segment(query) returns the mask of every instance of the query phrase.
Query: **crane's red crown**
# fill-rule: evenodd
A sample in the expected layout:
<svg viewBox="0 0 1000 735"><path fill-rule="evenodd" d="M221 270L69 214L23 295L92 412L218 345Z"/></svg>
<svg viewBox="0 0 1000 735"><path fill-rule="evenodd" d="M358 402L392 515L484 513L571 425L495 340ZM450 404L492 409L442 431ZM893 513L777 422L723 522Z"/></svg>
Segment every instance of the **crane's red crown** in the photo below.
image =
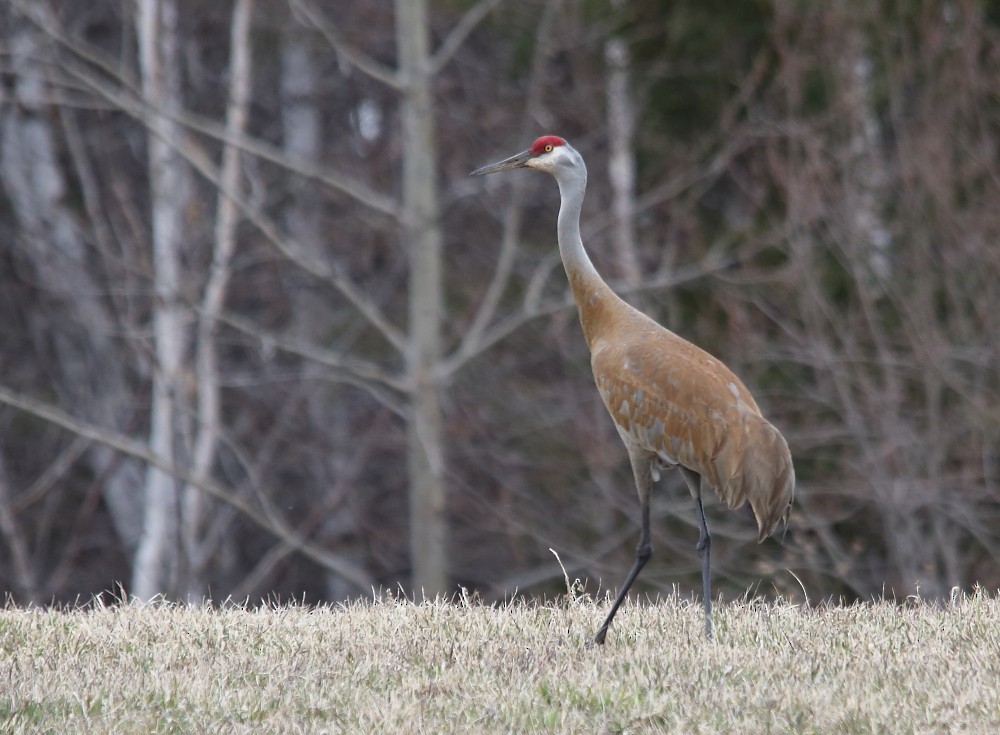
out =
<svg viewBox="0 0 1000 735"><path fill-rule="evenodd" d="M533 156L539 156L551 151L556 147L566 145L566 141L560 137L552 135L547 135L538 138L532 145L530 149Z"/></svg>

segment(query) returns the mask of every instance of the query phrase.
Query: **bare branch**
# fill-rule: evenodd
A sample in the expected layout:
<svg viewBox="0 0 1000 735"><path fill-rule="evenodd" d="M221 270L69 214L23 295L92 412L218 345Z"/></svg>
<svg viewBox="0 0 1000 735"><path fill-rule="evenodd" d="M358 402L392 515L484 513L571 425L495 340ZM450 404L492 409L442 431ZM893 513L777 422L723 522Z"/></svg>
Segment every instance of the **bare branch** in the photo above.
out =
<svg viewBox="0 0 1000 735"><path fill-rule="evenodd" d="M339 555L329 552L310 543L287 524L275 516L261 512L242 499L209 479L198 481L188 469L174 465L150 451L147 445L111 431L79 420L55 406L36 400L0 384L0 402L23 411L61 427L75 434L100 443L157 468L184 482L189 483L230 506L260 527L267 530L296 550L325 568L342 576L360 589L369 589L374 581L367 573Z"/></svg>
<svg viewBox="0 0 1000 735"><path fill-rule="evenodd" d="M368 429L357 441L353 448L351 458L334 486L327 493L323 502L314 507L310 515L299 524L298 531L305 536L314 532L326 521L355 485L363 467L370 459L373 447L378 436L383 435L386 414L384 413L374 418ZM237 585L232 594L235 599L243 599L254 589L259 586L276 567L294 551L287 543L279 541L264 555L249 574ZM335 540L327 536L327 541Z"/></svg>
<svg viewBox="0 0 1000 735"><path fill-rule="evenodd" d="M376 61L350 45L332 22L307 0L291 0L292 10L320 32L336 53L361 72L397 91L403 88L398 72Z"/></svg>
<svg viewBox="0 0 1000 735"><path fill-rule="evenodd" d="M502 0L481 0L469 9L466 13L450 32L436 52L431 57L428 70L430 77L438 74L454 55L468 36L475 28Z"/></svg>
<svg viewBox="0 0 1000 735"><path fill-rule="evenodd" d="M286 257L307 272L331 283L379 332L387 341L401 353L406 350L406 338L400 330L388 321L376 304L372 303L336 265L329 266L310 257L298 243L289 242L280 232L277 224L239 192L227 189L225 183L220 180L217 168L200 146L191 141L184 141L180 147L180 151L194 168L217 187L228 198L238 205L248 220Z"/></svg>
<svg viewBox="0 0 1000 735"><path fill-rule="evenodd" d="M12 508L15 513L28 507L43 497L71 469L74 464L87 450L91 444L90 440L78 436L64 449L55 458L27 489L20 493L13 501Z"/></svg>
<svg viewBox="0 0 1000 735"><path fill-rule="evenodd" d="M509 282L518 249L520 229L523 209L521 201L525 185L522 177L512 179L510 201L504 216L500 253L490 282L468 329L458 346L446 361L457 365L475 352L486 328L494 319L502 296ZM549 1L537 27L530 85L521 127L521 137L525 137L531 124L542 93L543 69L550 50L549 42L557 4L554 0ZM445 370L443 374L450 374L451 370Z"/></svg>
<svg viewBox="0 0 1000 735"><path fill-rule="evenodd" d="M265 330L255 323L231 312L220 312L215 316L219 321L255 338L265 345L274 346L289 353L299 355L319 364L325 365L353 376L360 385L380 384L400 393L408 391L408 385L405 379L387 373L373 363L357 358L349 357L337 352L321 348L313 344L287 335Z"/></svg>
<svg viewBox="0 0 1000 735"><path fill-rule="evenodd" d="M10 550L13 576L17 584L32 604L40 602L37 570L31 552L29 541L22 527L19 523L14 508L14 501L8 487L7 474L0 456L0 535Z"/></svg>
<svg viewBox="0 0 1000 735"><path fill-rule="evenodd" d="M160 117L207 136L219 142L234 146L261 159L347 195L359 203L393 219L399 219L399 206L393 198L376 191L350 178L337 175L312 162L292 159L280 149L257 139L243 135L233 136L226 129L224 125L180 109L164 109L146 100L135 81L124 76L115 60L68 37L51 17L38 6L18 0L8 0L22 13L46 34L88 66L72 64L67 60L61 61L61 68L91 90L107 100L114 107L148 124L153 117ZM116 86L100 79L95 72L99 72L112 81Z"/></svg>
<svg viewBox="0 0 1000 735"><path fill-rule="evenodd" d="M218 315L223 306L231 272L231 260L236 247L237 203L223 194L223 190L236 191L240 189L240 151L228 144L223 148L220 178L222 188L217 198L215 235L213 257L198 316L195 374L197 383L196 428L191 471L200 481L210 476L219 440L221 412L220 389L216 340ZM245 130L250 96L251 68L250 24L254 0L235 0L230 40L230 73L231 85L226 115L226 131L233 135L240 135ZM202 551L202 529L206 506L202 493L190 485L184 488L182 497L183 519L182 537L189 567L188 597L197 599L203 596L200 579L202 568L201 560L208 555Z"/></svg>
<svg viewBox="0 0 1000 735"><path fill-rule="evenodd" d="M308 272L331 283L383 336L398 351L405 352L406 340L401 331L390 323L376 306L335 265L330 267L309 258L294 244L287 241L280 233L278 226L239 193L226 187L210 157L191 139L181 141L161 131L161 121L176 122L208 134L219 140L270 161L287 166L287 156L272 147L230 132L218 124L205 122L193 116L174 110L163 109L150 105L139 90L119 76L115 77L121 86L117 87L105 82L85 68L67 62L63 68L118 108L146 124L152 132L179 151L196 170L215 185L228 198L238 204L248 219L287 257ZM303 164L299 173L322 181L387 214L396 215L396 206L381 196ZM44 30L77 54L77 45L64 38L58 28L54 27L44 15L39 18L32 17ZM102 59L93 62L93 53L87 50L81 56L91 63L100 63L102 69L111 74L115 71Z"/></svg>
<svg viewBox="0 0 1000 735"><path fill-rule="evenodd" d="M328 281L400 352L405 351L405 339L400 330L391 324L381 312L335 265L331 267L308 257L297 244L288 242L280 232L278 226L239 191L234 191L222 181L217 167L201 147L191 139L180 141L168 139L168 143L176 147L192 167L219 189L224 196L238 205L248 220L252 222L283 255L307 272ZM100 93L116 103L123 110L145 122L155 134L158 130L157 118L151 115L148 107L139 100L132 99L96 79L84 75L83 80L93 84ZM224 134L219 138L228 142L231 136Z"/></svg>
<svg viewBox="0 0 1000 735"><path fill-rule="evenodd" d="M530 309L524 308L509 315L484 332L479 340L465 349L456 351L441 363L440 371L442 376L449 377L459 370L471 359L481 354L528 323L536 319L552 315L575 306L571 293L567 290L563 295ZM738 261L734 258L710 257L703 261L687 268L659 275L655 278L646 280L635 286L614 282L610 284L616 292L623 295L636 294L670 288L703 278L731 267ZM763 249L766 245L762 243L759 248Z"/></svg>

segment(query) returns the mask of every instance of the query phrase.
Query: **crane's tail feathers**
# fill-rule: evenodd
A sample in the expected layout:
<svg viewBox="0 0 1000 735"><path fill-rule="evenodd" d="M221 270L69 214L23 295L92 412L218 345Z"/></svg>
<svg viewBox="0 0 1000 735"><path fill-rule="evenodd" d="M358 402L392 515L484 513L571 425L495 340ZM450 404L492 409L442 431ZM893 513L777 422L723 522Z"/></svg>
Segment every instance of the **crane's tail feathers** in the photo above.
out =
<svg viewBox="0 0 1000 735"><path fill-rule="evenodd" d="M749 445L755 448L754 456L748 458L751 469L747 491L747 495L758 524L758 543L762 541L773 533L780 521L787 524L794 495L795 483L794 468L786 440L770 423L762 419L753 423L750 432L757 435Z"/></svg>
<svg viewBox="0 0 1000 735"><path fill-rule="evenodd" d="M787 522L794 495L795 477L790 453L785 439L770 423L760 416L751 416L745 421L742 437L731 436L715 459L715 467L719 480L718 488L721 499L733 508L739 507L748 500L758 524L758 542L762 541L772 534L781 521Z"/></svg>

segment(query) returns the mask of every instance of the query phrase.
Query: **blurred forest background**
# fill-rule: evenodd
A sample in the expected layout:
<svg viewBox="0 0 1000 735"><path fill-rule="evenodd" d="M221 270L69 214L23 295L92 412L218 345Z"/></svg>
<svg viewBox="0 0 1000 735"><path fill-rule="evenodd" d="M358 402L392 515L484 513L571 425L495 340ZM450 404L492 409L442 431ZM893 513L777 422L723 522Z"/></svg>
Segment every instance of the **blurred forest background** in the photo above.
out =
<svg viewBox="0 0 1000 735"><path fill-rule="evenodd" d="M903 596L1000 583L1000 3L983 1L609 0L133 0L0 0L0 590L18 604L68 601L117 588L135 597L342 600L383 588L451 593L463 586L489 599L564 591L563 570L594 593L618 586L633 557L638 510L626 455L593 385L584 343L554 244L558 192L551 178L526 171L473 180L468 171L525 149L540 133L564 134L587 159L591 174L583 237L599 269L625 298L731 365L790 442L799 488L787 535L758 546L749 509L731 513L707 496L716 586L724 595ZM698 589L695 511L680 478L669 473L654 493L654 556L638 587L651 594Z"/></svg>

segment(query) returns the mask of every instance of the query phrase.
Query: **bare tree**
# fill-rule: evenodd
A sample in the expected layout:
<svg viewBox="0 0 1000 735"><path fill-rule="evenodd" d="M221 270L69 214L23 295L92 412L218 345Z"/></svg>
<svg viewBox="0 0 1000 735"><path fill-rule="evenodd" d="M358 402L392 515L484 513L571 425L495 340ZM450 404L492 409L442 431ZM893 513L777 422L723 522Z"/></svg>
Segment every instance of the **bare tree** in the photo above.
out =
<svg viewBox="0 0 1000 735"><path fill-rule="evenodd" d="M408 492L410 555L413 593L432 597L448 590L448 506L445 473L445 440L442 423L443 357L441 330L444 286L440 216L438 201L435 108L432 85L438 73L497 0L482 0L473 7L433 54L430 43L430 21L425 1L398 0L395 5L397 69L384 68L345 42L329 22L321 19L303 3L298 4L326 33L327 38L355 66L399 94L402 166L399 214L399 238L408 262L407 341L396 345L405 352Z"/></svg>
<svg viewBox="0 0 1000 735"><path fill-rule="evenodd" d="M401 94L402 142L403 149L401 239L410 261L408 379L413 384L408 418L408 447L411 560L413 564L413 588L417 594L433 597L447 591L447 513L439 380L436 374L441 357L442 287L442 244L437 197L436 136L430 74L429 25L425 0L397 0L395 8Z"/></svg>
<svg viewBox="0 0 1000 735"><path fill-rule="evenodd" d="M561 589L562 572L548 548L582 581L619 569L632 554L635 507L627 463L595 393L554 243L555 191L529 173L499 181L469 180L467 171L548 131L564 135L586 156L592 173L582 229L599 269L661 321L732 365L791 441L801 493L783 547L756 550L748 519L706 507L715 534L714 561L727 596L757 585L799 595L792 569L812 595L945 594L951 587L996 579L1000 344L995 159L1000 130L988 110L997 93L997 30L981 5L934 2L875 9L853 1L822 5L782 2L710 8L693 0L665 4L483 1L455 5L299 0L270 6L168 0L137 3L0 2L0 319L5 325L0 353L0 583L20 600L68 600L119 582L141 595L348 598L384 584L435 594L457 583L495 597ZM656 563L643 582L657 592L698 581L686 491L668 486L653 498Z"/></svg>
<svg viewBox="0 0 1000 735"><path fill-rule="evenodd" d="M222 431L220 370L217 344L219 317L224 307L227 288L231 278L232 260L236 248L239 213L236 201L226 193L241 190L240 150L233 144L228 142L223 148L211 265L197 319L195 375L197 396L191 470L197 483L184 485L182 500L182 532L186 572L186 597L195 601L203 599L207 592L204 576L205 566L216 545L205 542L207 498L199 487L211 476ZM235 0L230 41L230 94L226 114L226 136L234 141L245 134L251 86L251 55L250 32L253 4L252 0ZM227 535L216 533L211 536L216 539Z"/></svg>
<svg viewBox="0 0 1000 735"><path fill-rule="evenodd" d="M627 41L620 36L614 36L605 43L605 58L607 66L607 101L608 139L610 148L608 165L614 217L613 243L624 282L633 288L639 285L642 279L634 228L635 192L636 183L634 138L635 132L635 108L634 95L631 85L631 56ZM616 11L622 6L621 0L613 0L611 4Z"/></svg>
<svg viewBox="0 0 1000 735"><path fill-rule="evenodd" d="M78 123L71 109L54 109L46 64L55 64L51 45L38 24L8 9L11 85L0 90L0 177L17 226L17 234L7 244L29 263L41 298L33 312L35 343L54 376L59 399L86 419L117 430L132 424L135 414L128 368L129 350L116 338L122 327L91 260L92 244L69 200L71 187L58 143L64 132L70 144L71 160L84 186L87 204L95 221L100 222L98 196L88 174L92 165L87 152L78 143ZM142 523L141 465L133 460L122 461L102 445L90 445L84 456L93 473L104 477L103 492L118 534L126 548L134 549L139 540Z"/></svg>
<svg viewBox="0 0 1000 735"><path fill-rule="evenodd" d="M187 244L185 213L191 186L187 164L177 150L183 131L172 115L182 108L177 7L176 0L141 0L138 4L137 29L143 95L149 107L148 167L151 192L153 275L156 298L153 307L152 325L154 349L150 437L150 450L170 464L178 464L182 458L175 443L180 431L185 371L188 357L185 327L190 315L180 295L183 277L182 250ZM141 601L172 592L178 560L175 553L178 528L178 490L176 478L157 467L149 467L146 474L143 533L135 559L132 592Z"/></svg>

